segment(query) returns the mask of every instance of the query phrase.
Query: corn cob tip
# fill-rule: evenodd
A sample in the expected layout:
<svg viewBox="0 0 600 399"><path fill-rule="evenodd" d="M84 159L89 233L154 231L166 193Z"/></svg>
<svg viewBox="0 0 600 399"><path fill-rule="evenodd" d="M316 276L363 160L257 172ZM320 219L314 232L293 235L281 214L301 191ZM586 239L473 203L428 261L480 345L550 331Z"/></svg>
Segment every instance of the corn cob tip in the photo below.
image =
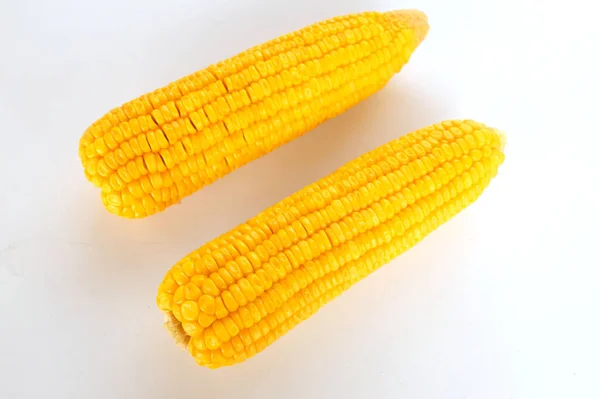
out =
<svg viewBox="0 0 600 399"><path fill-rule="evenodd" d="M385 13L386 16L402 29L414 29L417 40L418 45L423 41L427 34L429 29L428 17L425 13L419 10L393 10Z"/></svg>
<svg viewBox="0 0 600 399"><path fill-rule="evenodd" d="M496 133L497 133L500 139L500 144L499 151L503 153L504 153L505 148L507 143L507 138L505 132L496 129Z"/></svg>

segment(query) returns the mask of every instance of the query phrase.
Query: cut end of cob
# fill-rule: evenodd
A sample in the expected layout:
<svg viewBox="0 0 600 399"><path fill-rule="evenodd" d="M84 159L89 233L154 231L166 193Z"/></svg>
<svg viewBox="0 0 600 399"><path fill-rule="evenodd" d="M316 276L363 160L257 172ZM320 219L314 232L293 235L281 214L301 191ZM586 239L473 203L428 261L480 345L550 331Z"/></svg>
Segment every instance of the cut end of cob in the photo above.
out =
<svg viewBox="0 0 600 399"><path fill-rule="evenodd" d="M482 124L468 120L443 122L414 132L363 155L324 178L287 198L181 259L166 275L158 290L157 305L167 316L167 328L178 344L184 345L199 365L213 368L235 364L256 355L354 284L415 245L478 198L503 162L503 134Z"/></svg>
<svg viewBox="0 0 600 399"><path fill-rule="evenodd" d="M165 315L165 320L164 327L168 330L169 334L173 337L177 345L185 349L190 339L190 336L186 334L182 327L181 322L175 318L173 314L168 311Z"/></svg>
<svg viewBox="0 0 600 399"><path fill-rule="evenodd" d="M327 120L340 114L381 89L408 61L427 32L427 20L423 13L412 11L395 11L390 13L368 12L341 16L317 23L247 50L235 56L187 76L111 110L87 129L80 139L79 153L86 178L101 190L101 198L106 209L115 214L129 218L141 218L164 210L203 187L305 133Z"/></svg>

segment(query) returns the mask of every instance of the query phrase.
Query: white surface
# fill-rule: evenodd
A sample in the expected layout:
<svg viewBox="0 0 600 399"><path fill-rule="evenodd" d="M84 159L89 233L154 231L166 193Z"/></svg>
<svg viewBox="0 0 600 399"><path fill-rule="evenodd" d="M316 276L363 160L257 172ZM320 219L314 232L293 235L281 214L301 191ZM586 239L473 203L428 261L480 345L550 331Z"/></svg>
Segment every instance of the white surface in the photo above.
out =
<svg viewBox="0 0 600 399"><path fill-rule="evenodd" d="M0 119L3 127L0 154L0 398L308 398L600 398L599 254L599 91L597 47L600 30L590 1L403 1L163 1L7 1L0 2ZM167 336L154 300L157 287L167 269L183 255L360 154L412 130L449 118L472 118L503 129L509 138L505 165L479 201L410 251L356 286L253 359L235 367L213 371L201 368ZM408 65L383 91L341 116L198 193L164 213L139 221L122 220L104 211L97 190L84 179L77 153L79 136L90 123L111 107L247 48L324 18L352 12L416 7L429 13L431 33Z"/></svg>

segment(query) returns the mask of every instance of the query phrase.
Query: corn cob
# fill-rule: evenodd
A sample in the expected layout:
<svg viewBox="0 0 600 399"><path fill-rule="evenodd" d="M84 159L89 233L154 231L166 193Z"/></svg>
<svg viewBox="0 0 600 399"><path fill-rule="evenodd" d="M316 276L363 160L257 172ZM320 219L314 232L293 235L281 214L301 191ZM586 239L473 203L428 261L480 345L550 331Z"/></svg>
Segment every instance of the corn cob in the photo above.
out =
<svg viewBox="0 0 600 399"><path fill-rule="evenodd" d="M80 139L79 154L88 180L101 189L102 202L111 213L130 218L145 217L164 209L237 168L273 150L359 102L385 85L392 75L401 69L428 31L427 18L419 11L392 11L384 13L370 12L333 18L316 24L250 49L240 54L183 78L112 110L89 127Z"/></svg>
<svg viewBox="0 0 600 399"><path fill-rule="evenodd" d="M256 354L352 285L414 245L477 198L495 175L503 160L504 137L496 130L472 121L448 121L412 133L368 153L347 164L332 174L303 189L181 259L166 275L158 290L157 304L166 315L166 326L178 343L184 345L199 365L215 368L240 362Z"/></svg>

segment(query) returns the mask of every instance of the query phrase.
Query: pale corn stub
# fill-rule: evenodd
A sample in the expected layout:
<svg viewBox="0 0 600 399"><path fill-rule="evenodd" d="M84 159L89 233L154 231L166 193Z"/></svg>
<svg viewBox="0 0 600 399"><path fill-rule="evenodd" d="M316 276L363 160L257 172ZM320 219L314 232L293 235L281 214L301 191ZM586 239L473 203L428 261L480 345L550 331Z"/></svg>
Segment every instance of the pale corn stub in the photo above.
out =
<svg viewBox="0 0 600 399"><path fill-rule="evenodd" d="M420 11L369 12L338 17L317 23L245 51L233 57L198 71L110 111L87 129L80 140L79 153L87 179L101 189L102 202L111 213L130 218L140 218L159 212L232 171L290 141L351 107L383 87L407 62L428 31L427 17Z"/></svg>
<svg viewBox="0 0 600 399"><path fill-rule="evenodd" d="M227 233L205 244L179 261L166 275L158 290L157 303L166 316L166 327L178 343L187 349L199 365L214 368L238 363L257 354L328 302L369 274L416 244L431 232L476 200L495 175L504 158L504 136L499 131L468 120L443 122L411 133L363 155L324 178L283 200Z"/></svg>

